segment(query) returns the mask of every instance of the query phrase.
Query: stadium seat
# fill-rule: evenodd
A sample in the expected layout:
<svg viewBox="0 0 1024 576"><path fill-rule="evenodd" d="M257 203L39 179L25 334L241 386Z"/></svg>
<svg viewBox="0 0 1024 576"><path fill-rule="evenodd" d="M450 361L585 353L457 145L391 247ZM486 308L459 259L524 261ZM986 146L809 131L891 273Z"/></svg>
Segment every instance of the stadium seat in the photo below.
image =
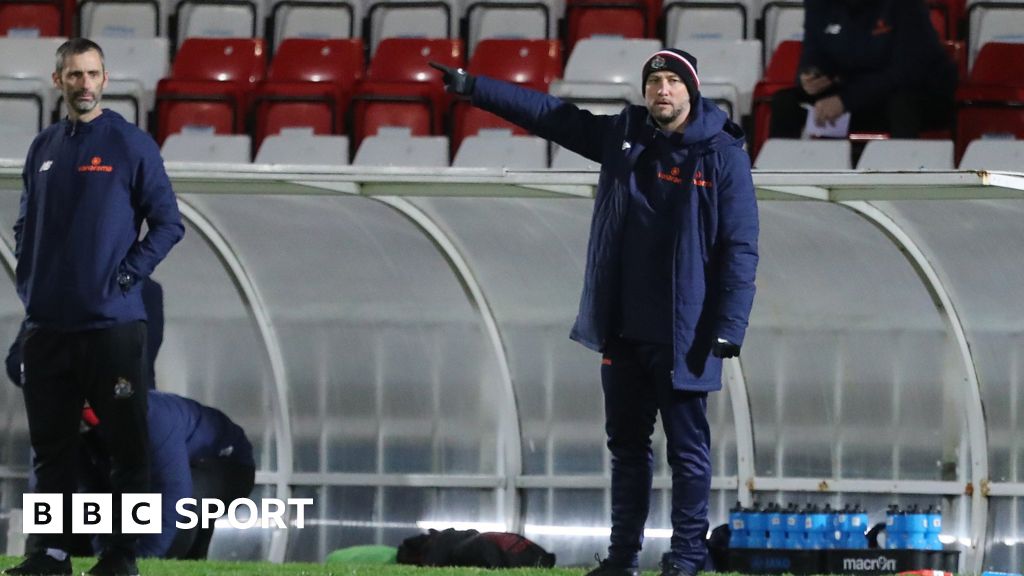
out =
<svg viewBox="0 0 1024 576"><path fill-rule="evenodd" d="M748 24L748 13L745 5L738 2L713 3L690 0L675 0L666 3L662 11L666 42L667 46L681 46L692 40L739 40L747 38Z"/></svg>
<svg viewBox="0 0 1024 576"><path fill-rule="evenodd" d="M197 162L208 163L249 163L251 142L248 135L225 135L217 134L207 131L187 131L170 135L163 144L161 148L161 154L165 161Z"/></svg>
<svg viewBox="0 0 1024 576"><path fill-rule="evenodd" d="M245 121L250 91L264 78L266 66L263 39L220 38L189 38L183 44L175 59L170 77L162 79L158 84L156 97L157 141L162 143L168 134L181 131L186 125L200 125L213 126L216 133L227 134L245 131Z"/></svg>
<svg viewBox="0 0 1024 576"><path fill-rule="evenodd" d="M64 3L58 0L8 0L0 4L0 36L24 37L25 38L66 36L63 13Z"/></svg>
<svg viewBox="0 0 1024 576"><path fill-rule="evenodd" d="M523 85L546 93L551 82L562 75L562 58L561 43L556 40L488 39L482 41L470 60L468 70L472 73L492 77ZM464 137L478 133L482 128L502 128L510 130L517 135L525 135L526 131L490 113L475 107L464 100L456 100L452 108L450 133L453 150L458 150Z"/></svg>
<svg viewBox="0 0 1024 576"><path fill-rule="evenodd" d="M378 134L366 137L360 145L353 161L353 165L368 166L434 167L447 167L449 144L446 136L415 136L406 128L387 127L380 130Z"/></svg>
<svg viewBox="0 0 1024 576"><path fill-rule="evenodd" d="M134 123L144 130L148 128L148 115L154 104L155 92L158 82L167 74L169 67L169 44L167 38L123 38L118 37L102 39L107 71L111 77L104 94L104 106L113 108L119 112L129 121Z"/></svg>
<svg viewBox="0 0 1024 576"><path fill-rule="evenodd" d="M956 94L957 110L957 157L961 156L969 143L975 139L992 136L1024 138L1024 44L991 42L983 46L971 70L969 79L959 87Z"/></svg>
<svg viewBox="0 0 1024 576"><path fill-rule="evenodd" d="M349 145L347 136L314 134L312 130L300 128L285 128L278 134L267 136L260 145L254 161L258 163L277 164L321 165L349 165Z"/></svg>
<svg viewBox="0 0 1024 576"><path fill-rule="evenodd" d="M567 61L564 78L551 84L550 93L578 104L597 113L618 113L625 104L643 102L639 73L648 57L662 47L661 41L653 39L586 38L579 42Z"/></svg>
<svg viewBox="0 0 1024 576"><path fill-rule="evenodd" d="M364 23L363 36L369 44L371 57L375 55L381 41L387 38L454 38L457 33L454 24L456 17L455 9L449 1L441 0L420 0L414 1L392 0L378 0L369 4Z"/></svg>
<svg viewBox="0 0 1024 576"><path fill-rule="evenodd" d="M329 39L359 38L359 33L356 26L359 16L358 8L360 4L342 0L325 0L321 1L301 0L281 0L274 3L267 21L266 32L271 41L269 46L272 56L285 38Z"/></svg>
<svg viewBox="0 0 1024 576"><path fill-rule="evenodd" d="M558 146L554 146L552 150L551 169L556 170L587 171L600 171L601 166L600 163L594 162L568 149Z"/></svg>
<svg viewBox="0 0 1024 576"><path fill-rule="evenodd" d="M78 5L76 18L78 31L83 37L96 38L149 38L161 36L161 8L157 0L85 0Z"/></svg>
<svg viewBox="0 0 1024 576"><path fill-rule="evenodd" d="M644 38L648 36L648 4L639 0L569 0L566 6L565 26L566 30L564 36L567 50L572 51L577 42L581 39L598 36L612 36L624 38Z"/></svg>
<svg viewBox="0 0 1024 576"><path fill-rule="evenodd" d="M858 170L951 170L955 168L954 159L954 145L952 140L889 140L872 140L866 144L857 166Z"/></svg>
<svg viewBox="0 0 1024 576"><path fill-rule="evenodd" d="M53 110L57 93L52 87L52 75L54 68L54 55L57 48L67 39L58 37L32 38L0 37L0 118L6 126L20 126L24 129L38 132L50 123L49 111Z"/></svg>
<svg viewBox="0 0 1024 576"><path fill-rule="evenodd" d="M978 56L983 45L989 42L1016 43L1024 43L1024 3L1018 2L991 2L987 1L970 3L967 12L968 28L967 32L968 54L968 66L972 68Z"/></svg>
<svg viewBox="0 0 1024 576"><path fill-rule="evenodd" d="M782 42L789 41L803 41L803 30L804 10L802 2L787 0L772 0L763 5L760 22L763 29L759 37L763 39L764 56L763 61L766 65L772 55Z"/></svg>
<svg viewBox="0 0 1024 576"><path fill-rule="evenodd" d="M776 49L765 71L763 79L755 86L752 103L754 118L753 156L757 154L762 143L768 138L771 118L771 99L775 93L787 88L794 87L802 49L802 41L785 41Z"/></svg>
<svg viewBox="0 0 1024 576"><path fill-rule="evenodd" d="M257 4L252 0L179 0L170 20L170 36L176 49L187 38L256 38L259 34L260 14Z"/></svg>
<svg viewBox="0 0 1024 576"><path fill-rule="evenodd" d="M818 171L847 170L851 169L851 142L845 139L831 140L809 140L769 139L763 145L754 162L754 168L778 170L813 170Z"/></svg>
<svg viewBox="0 0 1024 576"><path fill-rule="evenodd" d="M757 40L691 40L676 46L685 49L696 57L698 62L702 96L718 101L728 101L735 111L734 120L751 113L754 88L762 75L761 60L761 42Z"/></svg>
<svg viewBox="0 0 1024 576"><path fill-rule="evenodd" d="M929 9L933 24L943 40L955 40L959 34L959 26L964 14L965 8L965 0L928 0L927 4Z"/></svg>
<svg viewBox="0 0 1024 576"><path fill-rule="evenodd" d="M1001 139L980 139L970 143L959 165L960 170L993 170L1019 172L1024 164L1024 140L1018 139L1013 140Z"/></svg>
<svg viewBox="0 0 1024 576"><path fill-rule="evenodd" d="M548 143L544 139L534 136L513 135L512 131L501 129L484 129L476 135L465 137L452 162L452 167L500 167L517 170L542 170L548 167Z"/></svg>
<svg viewBox="0 0 1024 576"><path fill-rule="evenodd" d="M488 39L481 42L479 51L474 54L469 61L468 70L474 74L479 74L523 85L546 92L551 82L561 77L563 72L561 43L557 40L499 39Z"/></svg>
<svg viewBox="0 0 1024 576"><path fill-rule="evenodd" d="M557 15L553 13L553 8L549 3L521 0L512 2L504 1L485 0L470 3L466 8L462 24L462 36L467 39L469 56L473 56L480 41L486 39L496 38L511 39L545 39L557 37L556 27Z"/></svg>
<svg viewBox="0 0 1024 576"><path fill-rule="evenodd" d="M364 70L364 47L361 39L309 39L289 38L282 43L270 66L266 79L257 89L252 97L255 116L254 144L259 148L265 136L277 133L285 127L310 127L318 135L341 134L345 128L345 115L352 92L357 82L363 79Z"/></svg>
<svg viewBox="0 0 1024 576"><path fill-rule="evenodd" d="M448 108L451 98L444 90L440 73L428 64L431 60L455 67L464 65L461 39L445 39L387 38L382 41L367 70L366 80L357 86L350 109L352 116L351 131L353 144L358 148L363 138L376 133L381 126L404 126L412 129L413 135L422 136L441 133L444 113Z"/></svg>
<svg viewBox="0 0 1024 576"><path fill-rule="evenodd" d="M32 127L27 127L16 125L7 125L6 122L0 125L0 159L7 159L21 161L25 160L29 148L37 133Z"/></svg>

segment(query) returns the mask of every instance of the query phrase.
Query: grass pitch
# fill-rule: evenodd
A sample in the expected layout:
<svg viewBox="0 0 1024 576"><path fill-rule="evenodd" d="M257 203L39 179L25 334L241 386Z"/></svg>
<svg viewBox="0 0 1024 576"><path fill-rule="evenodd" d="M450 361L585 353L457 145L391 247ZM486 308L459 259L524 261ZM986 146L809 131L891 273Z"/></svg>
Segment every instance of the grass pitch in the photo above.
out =
<svg viewBox="0 0 1024 576"><path fill-rule="evenodd" d="M274 564L263 562L184 561L148 559L139 561L140 576L583 576L589 568L515 569L491 570L476 568L428 568L400 565L351 565L297 563ZM76 574L84 573L95 563L94 558L73 558L73 567ZM21 562L20 558L0 556L0 571ZM657 576L657 571L647 571L643 576ZM742 576L738 574L724 574L720 576Z"/></svg>

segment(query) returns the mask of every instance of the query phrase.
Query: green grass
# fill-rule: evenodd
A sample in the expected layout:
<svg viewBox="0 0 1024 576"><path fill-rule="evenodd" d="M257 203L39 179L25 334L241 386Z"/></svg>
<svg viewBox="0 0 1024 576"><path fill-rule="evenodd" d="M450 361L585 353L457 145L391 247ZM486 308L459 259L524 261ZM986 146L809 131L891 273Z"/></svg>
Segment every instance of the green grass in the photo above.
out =
<svg viewBox="0 0 1024 576"><path fill-rule="evenodd" d="M141 576L496 576L582 576L588 569L581 568L524 569L490 570L475 568L427 568L399 565L359 565L345 566L303 563L274 564L262 562L177 561L148 559L139 561ZM87 570L95 563L93 558L74 558L73 563L74 572L78 574ZM0 556L0 570L18 564L19 558ZM644 576L655 576L657 571L649 571ZM741 576L736 574L721 576Z"/></svg>

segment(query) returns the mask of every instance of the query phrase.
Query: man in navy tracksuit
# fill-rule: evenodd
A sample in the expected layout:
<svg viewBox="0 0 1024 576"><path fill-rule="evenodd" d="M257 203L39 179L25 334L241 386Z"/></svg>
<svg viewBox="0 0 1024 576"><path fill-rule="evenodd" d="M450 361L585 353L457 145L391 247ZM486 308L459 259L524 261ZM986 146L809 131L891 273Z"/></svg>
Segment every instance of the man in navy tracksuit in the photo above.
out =
<svg viewBox="0 0 1024 576"><path fill-rule="evenodd" d="M173 192L154 140L114 112L98 107L108 77L100 47L86 39L72 39L58 47L53 81L67 103L68 117L39 134L29 149L23 173L24 189L15 230L18 293L26 309L22 380L38 493L64 493L65 510L71 511L80 413L86 399L109 428L105 438L110 455L114 534L105 536L99 561L88 573L96 575L136 575L135 536L120 533L120 494L148 492L145 313L138 279L148 277L184 232ZM62 534L40 534L41 549L30 553L19 566L6 570L7 574L72 574L66 543L70 533L70 512ZM141 222L147 223L147 234L140 239Z"/></svg>
<svg viewBox="0 0 1024 576"><path fill-rule="evenodd" d="M772 100L771 137L800 138L809 112L801 105L810 103L815 122L820 125L833 121L850 111L850 130L887 132L894 138L917 138L922 130L949 129L952 119L954 94L957 82L956 67L939 40L923 0L805 0L804 40L796 87L776 93Z"/></svg>
<svg viewBox="0 0 1024 576"><path fill-rule="evenodd" d="M681 50L661 50L648 58L641 74L646 106L629 106L616 116L596 116L558 98L499 81L440 66L449 91L471 96L473 104L503 117L602 165L594 206L582 298L572 338L601 353L608 447L612 455L612 533L608 556L589 576L637 576L638 559L650 503L653 468L651 440L657 412L661 413L668 444L668 460L672 470L672 549L662 557L662 576L693 575L704 566L711 469L709 428L706 416L707 393L721 388L722 358L737 356L753 304L758 232L757 206L742 132L714 103L700 99L696 59Z"/></svg>
<svg viewBox="0 0 1024 576"><path fill-rule="evenodd" d="M206 559L214 527L177 530L175 523L180 520L175 508L176 502L183 498L217 498L227 506L232 500L248 497L254 485L255 467L252 447L243 430L221 411L174 394L150 391L148 397L148 422L151 492L160 494L162 507L162 533L140 535L137 544L137 554L142 557ZM109 470L109 460L102 444L87 441L91 467L95 470ZM83 413L83 420L92 425L95 431L104 432L104 423L87 408ZM102 483L89 489L98 492L109 492L109 487Z"/></svg>

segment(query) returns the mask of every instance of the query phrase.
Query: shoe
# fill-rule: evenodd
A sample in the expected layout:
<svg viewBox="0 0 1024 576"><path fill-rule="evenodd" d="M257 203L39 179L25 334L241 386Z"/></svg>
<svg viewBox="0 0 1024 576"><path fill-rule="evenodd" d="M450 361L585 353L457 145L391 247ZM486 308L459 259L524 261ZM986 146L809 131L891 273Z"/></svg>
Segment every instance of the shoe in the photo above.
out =
<svg viewBox="0 0 1024 576"><path fill-rule="evenodd" d="M624 567L610 563L609 559L599 560L599 566L589 572L584 576L640 576L640 570L635 567Z"/></svg>
<svg viewBox="0 0 1024 576"><path fill-rule="evenodd" d="M62 561L57 560L43 552L38 552L27 556L22 563L14 567L9 568L3 572L3 574L13 576L72 576L72 566L69 556Z"/></svg>
<svg viewBox="0 0 1024 576"><path fill-rule="evenodd" d="M681 566L664 558L661 563L661 571L659 576L695 576L687 571Z"/></svg>
<svg viewBox="0 0 1024 576"><path fill-rule="evenodd" d="M139 576L139 571L134 558L123 554L114 552L101 556L98 562L85 573L91 576Z"/></svg>

